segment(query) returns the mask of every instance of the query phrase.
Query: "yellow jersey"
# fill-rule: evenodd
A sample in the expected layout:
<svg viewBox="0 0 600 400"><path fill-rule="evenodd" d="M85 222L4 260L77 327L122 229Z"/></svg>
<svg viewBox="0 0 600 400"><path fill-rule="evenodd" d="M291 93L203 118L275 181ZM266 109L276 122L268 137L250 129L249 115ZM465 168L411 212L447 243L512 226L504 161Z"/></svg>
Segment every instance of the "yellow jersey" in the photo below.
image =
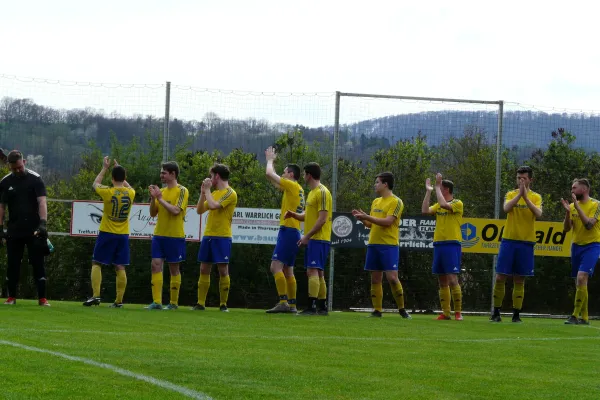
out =
<svg viewBox="0 0 600 400"><path fill-rule="evenodd" d="M293 218L284 219L285 213L289 210L300 214L303 213L305 205L304 192L303 188L295 181L289 180L285 178L280 178L280 187L283 192L283 196L281 206L280 226L284 226L300 230L300 221Z"/></svg>
<svg viewBox="0 0 600 400"><path fill-rule="evenodd" d="M529 208L523 198L520 198L518 202L508 214L502 237L503 239L518 240L518 241L533 242L533 243L537 241L534 224L536 219L533 213ZM542 199L540 194L529 190L527 195L531 202L537 207L541 209L542 205ZM520 193L518 189L507 192L505 199L505 203L516 197Z"/></svg>
<svg viewBox="0 0 600 400"><path fill-rule="evenodd" d="M461 227L464 207L462 201L456 199L452 199L449 204L453 210L448 210L441 207L439 203L435 203L430 209L431 213L435 213L436 219L436 224L433 242L450 241L456 241L460 243L462 239Z"/></svg>
<svg viewBox="0 0 600 400"><path fill-rule="evenodd" d="M571 219L573 224L573 243L580 245L587 245L587 244L600 242L600 224L596 223L591 230L586 229L579 216L579 214L575 209L574 204L570 204ZM600 219L600 203L597 199L590 198L586 203L578 202L585 215L589 218Z"/></svg>
<svg viewBox="0 0 600 400"><path fill-rule="evenodd" d="M401 199L394 195L390 196L385 198L381 197L375 199L372 203L370 214L371 216L379 218L385 218L391 215L395 217L394 222L389 226L382 226L375 224L371 225L368 244L389 245L399 246L399 227L401 220L401 215L404 209L404 205Z"/></svg>
<svg viewBox="0 0 600 400"><path fill-rule="evenodd" d="M208 210L208 215L205 229L204 236L227 237L232 237L232 232L231 227L234 211L237 204L237 193L230 187L227 188L213 191L212 193L213 199L221 205L221 208L212 210ZM208 209L208 202L204 201L204 208Z"/></svg>
<svg viewBox="0 0 600 400"><path fill-rule="evenodd" d="M183 210L177 215L173 215L156 200L154 200L158 208L158 214L157 223L154 231L154 235L159 236L181 238L185 238L184 225L184 221L188 205L189 191L183 186L178 184L176 187L171 188L165 187L160 189L162 194L162 198L168 203L177 207Z"/></svg>
<svg viewBox="0 0 600 400"><path fill-rule="evenodd" d="M311 190L307 196L304 226L304 232L306 233L310 231L316 223L320 211L327 211L327 218L325 224L309 239L313 240L330 241L331 237L332 211L332 196L328 189L320 183L316 188Z"/></svg>
<svg viewBox="0 0 600 400"><path fill-rule="evenodd" d="M118 234L129 235L130 231L129 222L129 214L134 201L135 193L134 189L123 187L110 187L102 185L96 185L95 190L102 199L104 204L103 213L99 230L103 232Z"/></svg>

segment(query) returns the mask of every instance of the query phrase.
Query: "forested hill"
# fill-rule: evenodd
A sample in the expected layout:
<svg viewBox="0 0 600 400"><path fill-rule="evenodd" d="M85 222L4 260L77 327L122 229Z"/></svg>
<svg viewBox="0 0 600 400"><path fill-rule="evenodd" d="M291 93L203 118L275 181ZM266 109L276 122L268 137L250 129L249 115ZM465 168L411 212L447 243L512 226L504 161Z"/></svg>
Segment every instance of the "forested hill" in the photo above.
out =
<svg viewBox="0 0 600 400"><path fill-rule="evenodd" d="M116 114L105 114L93 109L61 110L39 105L28 99L3 98L0 103L0 147L10 149L17 148L29 155L38 157L39 168L70 173L77 170L81 154L88 148L90 141L94 141L104 152L109 150L111 132L122 144L138 136L143 146L148 136L158 139L163 131L163 119L152 116L124 116ZM435 111L391 116L340 126L340 157L356 159L367 159L378 149L402 139L409 139L420 134L426 136L429 145L436 145L451 136L461 136L467 129L485 133L489 141L494 141L498 127L497 113L472 111ZM170 147L172 151L179 145L184 145L191 150L219 150L226 154L234 147L259 155L282 133L300 129L308 143L321 143L322 149L331 149L333 126L309 127L252 119L223 119L214 113L207 113L199 120L186 121L173 118L170 123ZM540 112L519 112L504 113L503 145L516 150L518 156L527 158L535 148L544 148L552 138L551 132L561 127L573 133L577 138L575 145L593 151L600 151L600 116L580 114L552 114Z"/></svg>

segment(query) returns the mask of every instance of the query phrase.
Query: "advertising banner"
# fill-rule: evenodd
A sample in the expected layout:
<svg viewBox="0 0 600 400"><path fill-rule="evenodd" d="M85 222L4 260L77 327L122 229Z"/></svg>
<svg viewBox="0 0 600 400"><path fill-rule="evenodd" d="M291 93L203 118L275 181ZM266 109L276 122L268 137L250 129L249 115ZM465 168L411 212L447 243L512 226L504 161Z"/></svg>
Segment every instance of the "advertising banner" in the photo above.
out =
<svg viewBox="0 0 600 400"><path fill-rule="evenodd" d="M90 237L98 235L100 224L102 217L104 204L99 201L74 201L72 205L71 226L70 236L75 236ZM149 204L139 203L134 203L129 215L130 227L130 237L140 239L150 239L153 234L154 228L156 224L156 218L151 217L149 213ZM195 206L189 206L185 217L184 228L187 241L200 241L200 216L196 213Z"/></svg>

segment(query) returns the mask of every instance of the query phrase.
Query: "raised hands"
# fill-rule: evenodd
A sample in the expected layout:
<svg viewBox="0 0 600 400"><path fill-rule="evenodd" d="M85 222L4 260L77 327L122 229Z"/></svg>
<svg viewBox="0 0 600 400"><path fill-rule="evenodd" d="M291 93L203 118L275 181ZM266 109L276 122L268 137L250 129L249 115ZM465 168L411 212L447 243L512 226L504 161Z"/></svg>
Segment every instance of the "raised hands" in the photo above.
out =
<svg viewBox="0 0 600 400"><path fill-rule="evenodd" d="M267 161L274 161L276 158L276 154L275 149L271 146L265 150L265 157Z"/></svg>
<svg viewBox="0 0 600 400"><path fill-rule="evenodd" d="M431 179L429 178L427 178L425 183L426 191L428 191L430 192L434 190L433 186L431 184Z"/></svg>

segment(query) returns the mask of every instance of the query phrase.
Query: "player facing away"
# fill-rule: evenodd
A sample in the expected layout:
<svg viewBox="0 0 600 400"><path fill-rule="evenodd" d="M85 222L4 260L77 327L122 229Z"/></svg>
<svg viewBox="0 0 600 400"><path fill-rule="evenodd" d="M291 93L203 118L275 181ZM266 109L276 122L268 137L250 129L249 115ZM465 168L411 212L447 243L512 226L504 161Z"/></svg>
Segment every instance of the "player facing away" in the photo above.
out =
<svg viewBox="0 0 600 400"><path fill-rule="evenodd" d="M494 303L494 309L490 321L495 322L501 322L500 311L505 293L505 284L507 277L513 276L513 311L512 322L521 323L520 312L522 308L524 293L524 286L525 276L534 276L534 248L536 241L534 221L542 216L542 199L541 195L531 190L530 185L533 180L533 170L527 166L518 167L516 178L517 182L517 189L507 192L505 198L503 209L507 216L506 222L503 232L497 262L493 299Z"/></svg>
<svg viewBox="0 0 600 400"><path fill-rule="evenodd" d="M179 167L173 160L162 164L160 175L161 181L165 186L161 188L155 185L149 185L149 191L151 196L150 207L150 214L152 218L158 216L151 244L151 255L152 259L151 266L152 275L151 280L153 302L146 308L159 310L163 309L162 304L163 274L163 265L165 261L168 263L170 272L170 302L164 309L173 310L178 308L178 301L181 282L180 263L186 260L186 247L184 225L184 221L188 203L189 194L188 189L178 183Z"/></svg>
<svg viewBox="0 0 600 400"><path fill-rule="evenodd" d="M93 183L93 187L103 201L103 214L93 254L91 276L92 296L83 303L84 306L100 305L101 301L100 295L102 276L101 265L114 265L116 273L116 299L110 308L123 308L123 298L127 283L125 268L130 262L129 233L130 235L129 216L136 192L126 181L126 170L114 159L114 165L111 173L112 177L112 187L102 185L103 178L110 167L110 160L107 155L103 160L103 166Z"/></svg>
<svg viewBox="0 0 600 400"><path fill-rule="evenodd" d="M279 300L276 306L266 311L268 313L297 313L296 298L296 281L293 270L298 250L298 242L301 238L299 221L293 218L285 218L286 211L291 210L297 213L303 213L305 204L304 191L298 181L300 177L300 167L295 164L288 164L285 168L281 177L276 173L273 164L276 157L275 150L270 146L265 152L267 164L266 169L266 178L278 189L284 193L281 204L280 225L277 241L273 254L270 269L274 277Z"/></svg>
<svg viewBox="0 0 600 400"><path fill-rule="evenodd" d="M439 284L439 297L442 310L442 314L438 316L437 320L451 320L451 309L450 300L454 302L455 320L463 320L462 313L462 294L458 279L461 263L461 229L463 213L463 204L461 200L455 199L453 195L454 185L452 181L442 179L442 175L438 172L435 179L435 190L437 203L430 207L430 197L434 189L428 177L425 184L426 191L422 206L422 213L426 215L436 215L436 224L433 242L434 252L432 272L438 276Z"/></svg>
<svg viewBox="0 0 600 400"><path fill-rule="evenodd" d="M302 213L287 210L284 219L292 218L304 222L304 234L297 243L299 247L306 246L304 263L307 269L309 306L298 315L310 316L315 315L329 315L326 303L327 293L326 282L324 278L324 271L330 247L332 215L332 196L328 189L320 183L321 169L318 163L310 162L304 168L304 180L311 189L306 200L306 210Z"/></svg>
<svg viewBox="0 0 600 400"><path fill-rule="evenodd" d="M402 200L393 194L394 178L392 172L383 172L376 176L374 188L378 197L372 202L370 214L366 214L362 209L356 209L352 211L353 216L370 229L365 265L364 269L371 272L371 297L374 310L370 317L382 317L383 297L382 281L384 272L389 283L401 316L406 319L412 319L405 309L403 288L398 277L399 253L399 227L404 206Z"/></svg>
<svg viewBox="0 0 600 400"><path fill-rule="evenodd" d="M576 289L574 311L564 324L574 324L589 325L588 304L588 278L593 275L596 263L600 257L600 225L597 221L600 217L600 201L589 197L590 183L588 179L574 179L571 189L573 203L569 204L567 200L561 199L562 205L566 212L564 222L564 231L573 230L571 253L571 259L572 267L571 276L576 279Z"/></svg>
<svg viewBox="0 0 600 400"><path fill-rule="evenodd" d="M232 240L232 232L231 228L232 220L237 201L237 194L229 185L230 170L226 165L216 164L209 170L210 177L203 180L201 188L201 195L196 207L196 212L201 215L208 210L208 216L206 220L206 226L198 255L198 261L200 265L200 275L198 283L198 302L191 310L205 310L207 294L210 286L210 277L212 266L216 263L219 273L220 312L228 312L227 304L230 288L229 264L231 256ZM211 188L215 189L212 193Z"/></svg>

